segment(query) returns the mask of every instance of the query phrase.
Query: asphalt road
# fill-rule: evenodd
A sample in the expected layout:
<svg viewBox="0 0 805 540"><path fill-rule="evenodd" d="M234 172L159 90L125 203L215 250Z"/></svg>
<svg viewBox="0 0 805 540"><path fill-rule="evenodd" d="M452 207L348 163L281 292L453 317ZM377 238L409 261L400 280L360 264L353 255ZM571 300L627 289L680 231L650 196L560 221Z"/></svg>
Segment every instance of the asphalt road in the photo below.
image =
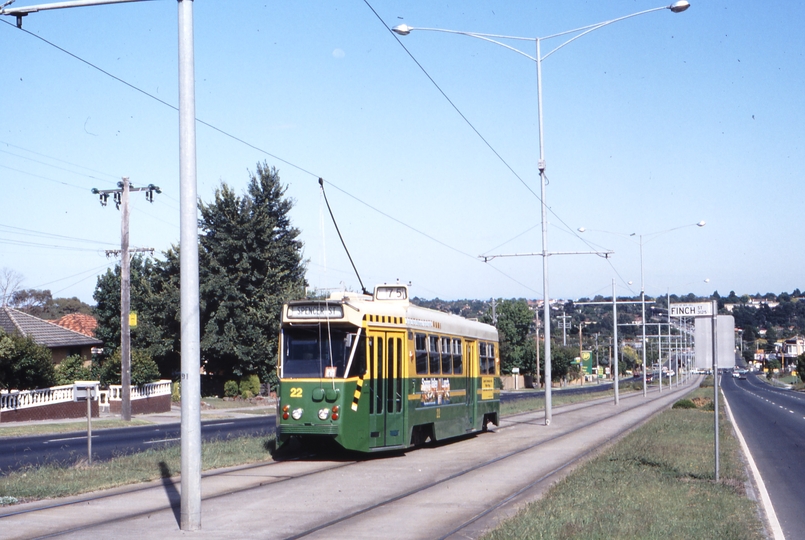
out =
<svg viewBox="0 0 805 540"><path fill-rule="evenodd" d="M87 458L87 445L86 430L69 433L9 438L0 438L0 474L27 467L49 463L72 464ZM103 461L119 455L139 452L162 445L179 445L180 423L143 426L92 431L92 452L94 461ZM257 415L252 418L236 418L206 421L202 422L202 436L204 440L244 436L260 436L274 432L275 426L274 415ZM589 384L554 390L554 394L584 394L612 389L612 383ZM544 396L544 390L525 390L516 392L506 392L500 397L503 402Z"/></svg>
<svg viewBox="0 0 805 540"><path fill-rule="evenodd" d="M79 432L0 439L0 474L28 466L49 463L74 463L87 457L87 432ZM93 431L92 436L92 448L93 460L107 460L119 455L138 452L163 445L179 444L181 423L168 424L141 426ZM236 437L249 435L258 436L273 432L275 425L274 415L264 416L257 415L253 417L202 421L202 437L205 441L220 438Z"/></svg>
<svg viewBox="0 0 805 540"><path fill-rule="evenodd" d="M768 491L775 511L786 538L791 539L802 538L805 530L805 514L802 510L805 499L805 403L805 394L772 387L758 379L756 374L748 374L746 380L735 379L729 373L721 377L722 388Z"/></svg>

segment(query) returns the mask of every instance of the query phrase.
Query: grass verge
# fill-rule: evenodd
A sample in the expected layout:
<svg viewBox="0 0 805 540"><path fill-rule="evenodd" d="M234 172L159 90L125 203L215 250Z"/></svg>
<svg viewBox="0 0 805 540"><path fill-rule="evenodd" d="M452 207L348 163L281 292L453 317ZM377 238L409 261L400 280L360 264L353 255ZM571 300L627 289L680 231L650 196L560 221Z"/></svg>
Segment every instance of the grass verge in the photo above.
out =
<svg viewBox="0 0 805 540"><path fill-rule="evenodd" d="M726 418L722 415L720 423L720 482L714 482L712 390L701 388L686 396L697 407L672 409L662 413L556 484L545 497L530 504L514 517L484 536L484 540L513 539L611 539L723 538L755 540L764 538L762 524L757 516L756 503L747 499L744 488L746 479L739 445Z"/></svg>
<svg viewBox="0 0 805 540"><path fill-rule="evenodd" d="M16 426L14 425L7 425L0 427L0 438L7 437L18 437L31 435L54 434L73 432L80 431L86 432L87 428L87 420L73 422L33 424ZM148 425L154 424L152 422L140 419L134 419L128 422L116 419L102 420L92 419L92 430L96 430Z"/></svg>
<svg viewBox="0 0 805 540"><path fill-rule="evenodd" d="M4 504L68 496L174 476L181 473L181 445L158 449L150 449L144 452L119 456L111 460L87 465L85 461L69 467L49 466L34 467L0 476L0 504ZM273 447L274 434L263 437L245 437L207 442L202 445L202 457L203 471L270 460L269 450Z"/></svg>
<svg viewBox="0 0 805 540"><path fill-rule="evenodd" d="M523 398L501 403L501 416L507 415L540 410L545 409L545 401L543 397L536 397L532 398ZM560 392L556 392L552 393L552 406L560 406L589 401L609 397L614 398L614 390L603 390L605 391L585 394L570 394L564 395ZM623 395L637 391L631 384L626 384L622 383L618 394Z"/></svg>

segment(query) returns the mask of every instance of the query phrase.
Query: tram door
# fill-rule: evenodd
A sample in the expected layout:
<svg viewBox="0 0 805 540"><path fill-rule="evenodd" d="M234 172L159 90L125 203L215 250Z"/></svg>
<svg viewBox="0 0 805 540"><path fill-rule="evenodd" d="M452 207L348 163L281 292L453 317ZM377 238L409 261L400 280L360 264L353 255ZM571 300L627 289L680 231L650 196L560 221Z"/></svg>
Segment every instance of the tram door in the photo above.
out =
<svg viewBox="0 0 805 540"><path fill-rule="evenodd" d="M367 348L369 380L369 417L370 447L402 445L404 440L402 369L403 365L403 344L406 334L399 332L384 332L368 331L368 350Z"/></svg>
<svg viewBox="0 0 805 540"><path fill-rule="evenodd" d="M475 371L475 365L478 361L475 357L475 341L468 340L464 342L464 381L466 385L466 401L468 405L475 401L475 378L472 376ZM470 424L472 424L472 413L470 413Z"/></svg>

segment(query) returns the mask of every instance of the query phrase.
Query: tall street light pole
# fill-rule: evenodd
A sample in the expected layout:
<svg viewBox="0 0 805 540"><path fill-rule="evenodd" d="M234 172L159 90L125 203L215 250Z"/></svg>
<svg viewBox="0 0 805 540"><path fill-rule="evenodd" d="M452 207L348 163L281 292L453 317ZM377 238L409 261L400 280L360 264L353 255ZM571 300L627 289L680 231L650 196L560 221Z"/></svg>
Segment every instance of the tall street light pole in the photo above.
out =
<svg viewBox="0 0 805 540"><path fill-rule="evenodd" d="M179 75L180 203L180 249L181 329L181 382L182 404L181 439L181 511L180 526L182 530L197 530L201 528L201 434L200 411L200 341L197 204L193 22L193 0L178 0ZM146 1L151 0L73 0L33 6L9 8L7 3L0 7L0 14L16 17L17 27L22 28L22 18L29 14L45 10Z"/></svg>
<svg viewBox="0 0 805 540"><path fill-rule="evenodd" d="M551 383L550 307L548 269L547 222L546 186L542 94L542 61L573 41L593 31L619 21L652 12L668 9L674 13L683 12L691 6L687 0L679 0L672 4L638 12L625 16L543 37L530 38L468 32L434 28L415 28L404 24L393 27L392 31L403 37L415 30L422 30L443 32L463 35L487 41L511 50L535 62L537 70L538 118L539 136L539 157L538 166L540 182L542 245L543 283L543 312L545 343L544 347L545 357L545 425L549 425L552 418ZM532 56L497 40L498 39L533 41L536 47L536 57ZM573 36L543 56L541 52L541 42L549 39L569 35Z"/></svg>

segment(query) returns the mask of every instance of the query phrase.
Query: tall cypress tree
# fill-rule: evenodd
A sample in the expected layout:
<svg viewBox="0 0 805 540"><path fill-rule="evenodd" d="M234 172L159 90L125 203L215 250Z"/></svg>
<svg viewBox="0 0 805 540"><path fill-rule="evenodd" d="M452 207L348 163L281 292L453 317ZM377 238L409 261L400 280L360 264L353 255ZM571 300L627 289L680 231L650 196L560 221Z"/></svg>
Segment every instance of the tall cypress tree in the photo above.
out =
<svg viewBox="0 0 805 540"><path fill-rule="evenodd" d="M282 303L304 294L305 266L302 257L302 242L298 240L299 230L292 226L288 215L294 202L285 197L286 189L280 182L278 171L264 163L258 163L256 173L250 173L250 181L245 195L239 198L225 182L216 190L214 203L200 203L200 290L202 335L201 344L202 360L207 371L229 377L241 377L255 373L265 382L274 381Z"/></svg>

